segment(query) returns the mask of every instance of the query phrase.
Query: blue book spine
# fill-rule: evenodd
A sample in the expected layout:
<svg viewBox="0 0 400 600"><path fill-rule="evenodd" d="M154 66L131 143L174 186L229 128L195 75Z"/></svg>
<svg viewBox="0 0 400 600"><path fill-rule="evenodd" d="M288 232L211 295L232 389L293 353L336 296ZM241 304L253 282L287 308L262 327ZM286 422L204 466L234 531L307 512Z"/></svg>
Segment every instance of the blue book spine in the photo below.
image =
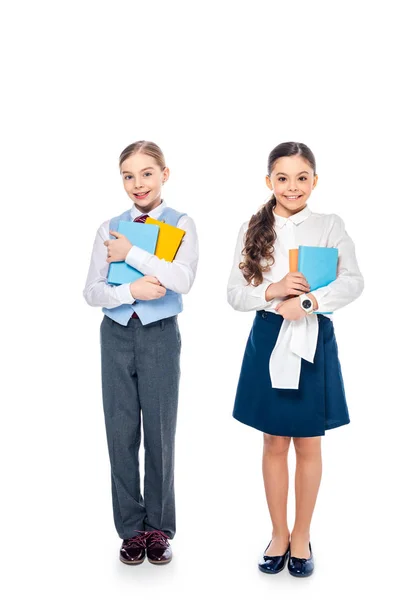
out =
<svg viewBox="0 0 400 600"><path fill-rule="evenodd" d="M134 245L154 254L160 227L158 225L141 223L126 221L120 221L118 227L118 232L126 236L129 241ZM143 273L132 267L124 261L111 263L108 272L107 282L112 285L119 285L125 283L131 283L143 276Z"/></svg>
<svg viewBox="0 0 400 600"><path fill-rule="evenodd" d="M337 278L338 252L338 248L333 248L310 246L299 246L298 269L305 277L309 283L311 292L315 290L330 284ZM316 314L332 314L332 312L315 311Z"/></svg>

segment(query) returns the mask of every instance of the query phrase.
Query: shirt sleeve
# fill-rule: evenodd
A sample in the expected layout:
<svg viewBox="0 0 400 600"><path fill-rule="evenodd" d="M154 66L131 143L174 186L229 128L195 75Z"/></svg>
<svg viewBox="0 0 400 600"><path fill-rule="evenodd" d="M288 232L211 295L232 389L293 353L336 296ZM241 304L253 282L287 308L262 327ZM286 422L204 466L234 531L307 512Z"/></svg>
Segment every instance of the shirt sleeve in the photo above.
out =
<svg viewBox="0 0 400 600"><path fill-rule="evenodd" d="M131 304L136 301L132 296L130 290L130 284L124 284L116 286L107 284L107 277L109 266L107 262L107 247L103 244L109 237L109 222L105 222L97 231L93 247L90 264L85 287L83 293L85 299L90 306L110 308L114 308L123 304Z"/></svg>
<svg viewBox="0 0 400 600"><path fill-rule="evenodd" d="M333 215L333 224L328 236L327 246L338 248L338 267L336 280L328 285L313 291L312 292L318 302L317 312L328 312L335 311L347 305L359 297L363 290L364 286L364 280L359 268L356 257L354 243L346 231L343 220L338 215Z"/></svg>
<svg viewBox="0 0 400 600"><path fill-rule="evenodd" d="M228 302L235 310L242 311L262 310L272 305L273 300L269 301L265 301L265 293L269 285L274 282L264 277L263 282L257 287L247 283L239 266L243 259L242 251L245 244L245 236L248 225L248 221L242 225L239 233L235 250L233 264L228 282L227 291L227 298Z"/></svg>
<svg viewBox="0 0 400 600"><path fill-rule="evenodd" d="M126 257L125 262L138 270L145 275L155 276L164 287L180 294L185 294L189 292L193 284L197 269L199 253L197 231L193 220L187 216L182 216L178 222L178 226L186 232L183 238L174 260L170 262L160 258L136 246L133 246Z"/></svg>

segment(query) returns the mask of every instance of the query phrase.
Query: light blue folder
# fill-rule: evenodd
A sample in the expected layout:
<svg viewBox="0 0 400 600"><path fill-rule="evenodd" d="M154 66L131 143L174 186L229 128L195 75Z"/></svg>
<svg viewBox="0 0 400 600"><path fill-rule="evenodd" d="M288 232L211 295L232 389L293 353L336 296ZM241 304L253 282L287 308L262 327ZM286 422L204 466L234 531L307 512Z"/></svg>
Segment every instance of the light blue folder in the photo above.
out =
<svg viewBox="0 0 400 600"><path fill-rule="evenodd" d="M304 275L310 286L310 291L323 287L333 282L337 278L338 255L338 248L333 248L310 246L300 246L298 254L298 271ZM318 314L332 314L332 312L328 312L314 311Z"/></svg>
<svg viewBox="0 0 400 600"><path fill-rule="evenodd" d="M126 236L132 244L149 252L154 254L160 227L158 225L141 223L139 222L119 221L118 232ZM117 285L125 283L131 283L144 275L141 272L128 265L125 261L110 263L107 280L108 284Z"/></svg>

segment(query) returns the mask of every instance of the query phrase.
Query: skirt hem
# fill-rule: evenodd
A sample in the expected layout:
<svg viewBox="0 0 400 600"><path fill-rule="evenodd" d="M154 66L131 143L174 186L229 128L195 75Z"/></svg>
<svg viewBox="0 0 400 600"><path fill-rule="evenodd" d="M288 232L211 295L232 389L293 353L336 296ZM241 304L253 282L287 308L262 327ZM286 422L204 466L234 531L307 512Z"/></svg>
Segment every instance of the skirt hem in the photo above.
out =
<svg viewBox="0 0 400 600"><path fill-rule="evenodd" d="M338 421L330 425L326 425L324 430L322 432L314 433L301 434L287 433L283 433L270 430L269 431L265 431L258 426L247 422L236 415L232 415L234 419L243 424L253 428L266 434L271 435L283 437L294 437L298 438L315 437L324 436L326 431L340 427L346 425L350 423L350 419L343 421Z"/></svg>

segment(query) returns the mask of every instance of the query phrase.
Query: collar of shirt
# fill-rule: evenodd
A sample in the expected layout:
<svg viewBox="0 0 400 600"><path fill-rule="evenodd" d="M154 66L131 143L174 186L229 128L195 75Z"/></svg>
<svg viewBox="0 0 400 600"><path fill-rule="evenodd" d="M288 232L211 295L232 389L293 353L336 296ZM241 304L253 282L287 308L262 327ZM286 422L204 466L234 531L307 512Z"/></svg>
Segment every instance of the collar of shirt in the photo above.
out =
<svg viewBox="0 0 400 600"><path fill-rule="evenodd" d="M166 207L166 201L162 200L160 205L159 205L148 213L145 214L147 214L152 218L157 220L158 218ZM131 210L131 215L133 221L135 218L144 214L143 212L138 210L134 204Z"/></svg>
<svg viewBox="0 0 400 600"><path fill-rule="evenodd" d="M300 224L310 216L311 212L307 205L302 210L287 218L278 215L273 211L274 216L276 225L281 229L285 226L288 221L290 221L296 225Z"/></svg>

